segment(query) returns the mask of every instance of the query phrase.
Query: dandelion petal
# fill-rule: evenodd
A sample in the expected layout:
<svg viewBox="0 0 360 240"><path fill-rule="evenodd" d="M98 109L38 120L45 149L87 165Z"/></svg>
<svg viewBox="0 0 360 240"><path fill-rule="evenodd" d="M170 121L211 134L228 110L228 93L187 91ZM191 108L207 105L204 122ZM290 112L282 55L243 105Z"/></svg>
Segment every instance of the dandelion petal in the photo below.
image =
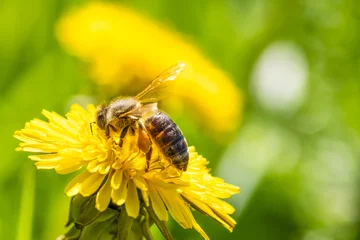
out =
<svg viewBox="0 0 360 240"><path fill-rule="evenodd" d="M111 185L113 189L117 189L119 188L123 178L123 170L119 170L121 169L117 170L116 171L113 175L111 179Z"/></svg>
<svg viewBox="0 0 360 240"><path fill-rule="evenodd" d="M100 211L102 212L106 210L110 202L111 192L111 186L110 182L111 176L109 176L106 182L101 188L97 194L96 199L96 208Z"/></svg>
<svg viewBox="0 0 360 240"><path fill-rule="evenodd" d="M62 159L62 157L57 154L43 154L41 155L33 155L29 156L30 159L34 161L57 161Z"/></svg>
<svg viewBox="0 0 360 240"><path fill-rule="evenodd" d="M115 204L119 205L120 206L126 201L127 193L127 186L128 180L125 178L124 178L120 185L119 189L114 190L113 188L112 193L112 198Z"/></svg>
<svg viewBox="0 0 360 240"><path fill-rule="evenodd" d="M146 206L149 207L149 198L148 191L141 190L142 197Z"/></svg>
<svg viewBox="0 0 360 240"><path fill-rule="evenodd" d="M91 174L81 185L80 192L81 195L85 196L89 196L93 194L100 186L106 175L101 175L97 173L93 173L95 174Z"/></svg>
<svg viewBox="0 0 360 240"><path fill-rule="evenodd" d="M182 208L189 209L177 193L176 190L168 189L162 189L158 192L165 203L170 213L177 222L184 228L189 228L193 227L191 221L185 217L182 211Z"/></svg>
<svg viewBox="0 0 360 240"><path fill-rule="evenodd" d="M210 239L200 226L196 221L192 215L192 223L195 230L200 233L202 237L206 240L210 240Z"/></svg>
<svg viewBox="0 0 360 240"><path fill-rule="evenodd" d="M133 180L137 188L138 188L145 191L148 190L147 185L144 179L140 178L134 178Z"/></svg>
<svg viewBox="0 0 360 240"><path fill-rule="evenodd" d="M99 167L98 162L97 160L94 160L90 162L87 166L87 170L92 173L96 172L97 171Z"/></svg>
<svg viewBox="0 0 360 240"><path fill-rule="evenodd" d="M98 170L100 174L107 174L109 171L111 167L111 162L109 161L105 162L104 162L99 165L99 170Z"/></svg>
<svg viewBox="0 0 360 240"><path fill-rule="evenodd" d="M65 193L69 196L73 196L77 194L79 194L78 193L80 189L81 183L91 175L92 174L86 171L81 174L80 174L71 180L69 184L67 185L65 189Z"/></svg>
<svg viewBox="0 0 360 240"><path fill-rule="evenodd" d="M80 169L84 164L82 163L84 162L76 162L72 163L61 161L59 165L55 168L55 171L60 174L68 174Z"/></svg>
<svg viewBox="0 0 360 240"><path fill-rule="evenodd" d="M137 218L138 214L139 214L140 206L137 190L136 186L134 182L135 181L130 180L128 184L128 192L127 201L125 202L125 206L128 216L135 218Z"/></svg>
<svg viewBox="0 0 360 240"><path fill-rule="evenodd" d="M59 165L60 161L38 161L40 162L36 162L35 165L37 168L38 169L53 169L57 167Z"/></svg>
<svg viewBox="0 0 360 240"><path fill-rule="evenodd" d="M161 198L155 188L155 187L150 184L148 184L149 190L149 194L151 201L152 207L154 210L154 211L160 220L164 221L168 221L168 216L167 211L162 199Z"/></svg>

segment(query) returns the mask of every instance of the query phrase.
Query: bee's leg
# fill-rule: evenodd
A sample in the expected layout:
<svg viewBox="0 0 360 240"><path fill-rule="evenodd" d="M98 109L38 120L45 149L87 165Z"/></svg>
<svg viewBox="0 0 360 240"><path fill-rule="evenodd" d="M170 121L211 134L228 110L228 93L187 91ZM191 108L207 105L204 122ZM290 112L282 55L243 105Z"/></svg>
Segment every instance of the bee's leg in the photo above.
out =
<svg viewBox="0 0 360 240"><path fill-rule="evenodd" d="M148 153L151 148L151 141L149 136L147 132L139 125L139 129L138 142L137 141L138 146L144 153Z"/></svg>
<svg viewBox="0 0 360 240"><path fill-rule="evenodd" d="M147 172L150 166L150 162L152 154L152 148L150 145L150 148L148 152L146 154L146 170Z"/></svg>
<svg viewBox="0 0 360 240"><path fill-rule="evenodd" d="M110 126L112 125L107 125L105 129L105 133L108 138L110 137Z"/></svg>
<svg viewBox="0 0 360 240"><path fill-rule="evenodd" d="M131 128L130 126L130 131L132 136L136 135L135 134L135 130L133 126Z"/></svg>
<svg viewBox="0 0 360 240"><path fill-rule="evenodd" d="M90 125L90 130L92 135L93 135L93 131L92 124L95 124L97 122L91 122Z"/></svg>
<svg viewBox="0 0 360 240"><path fill-rule="evenodd" d="M147 162L146 166L146 170L148 170L151 157L152 153L152 146L151 140L143 125L141 124L139 124L139 130L138 141L138 145L139 149L145 153L146 153L146 158Z"/></svg>
<svg viewBox="0 0 360 240"><path fill-rule="evenodd" d="M167 177L170 178L180 178L182 175L183 171L178 169L171 163L172 164L170 164L164 168L167 169L171 167L174 167L178 170L176 175Z"/></svg>
<svg viewBox="0 0 360 240"><path fill-rule="evenodd" d="M151 159L152 153L152 148L151 145L149 150L146 154L146 159L149 161Z"/></svg>
<svg viewBox="0 0 360 240"><path fill-rule="evenodd" d="M109 139L110 135L110 129L113 129L111 130L116 131L115 127L110 124L108 124L107 126L106 124L105 131L106 135Z"/></svg>
<svg viewBox="0 0 360 240"><path fill-rule="evenodd" d="M128 131L129 127L129 125L128 125L126 126L125 126L121 132L120 136L119 145L121 148L123 144L123 139L126 135Z"/></svg>

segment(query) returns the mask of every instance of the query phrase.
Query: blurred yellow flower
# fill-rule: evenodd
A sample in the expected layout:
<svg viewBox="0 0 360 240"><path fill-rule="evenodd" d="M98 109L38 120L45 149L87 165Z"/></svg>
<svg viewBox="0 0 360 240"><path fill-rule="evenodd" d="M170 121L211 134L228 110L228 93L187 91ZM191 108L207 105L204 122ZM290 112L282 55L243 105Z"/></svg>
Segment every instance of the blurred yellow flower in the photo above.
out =
<svg viewBox="0 0 360 240"><path fill-rule="evenodd" d="M206 166L207 162L204 158L196 153L194 147L189 147L190 158L187 171L181 173L169 162L161 157L156 146L147 167L145 154L139 148L136 141L138 132L126 135L122 147L119 147L119 135L115 133L108 139L103 131L94 124L96 117L96 108L90 104L86 110L78 105L73 105L65 118L56 113L43 110L43 115L50 121L46 122L35 118L26 124L24 129L15 132L15 137L22 141L16 150L40 153L28 157L36 162L35 164L38 169L53 169L60 174L67 174L83 168L87 168L67 185L65 192L69 197L79 194L86 197L96 194L96 208L102 212L106 210L111 202L118 206L124 205L127 215L135 219L139 216L141 208L151 208L160 221L168 221L168 211L176 221L184 228L195 228L206 240L208 237L195 220L192 214L190 206L213 218L231 231L237 223L228 215L234 213L234 207L221 200L239 192L239 188L225 182L221 179L212 176Z"/></svg>
<svg viewBox="0 0 360 240"><path fill-rule="evenodd" d="M90 65L90 74L93 80L98 84L109 90L114 94L135 93L141 89L163 69L180 60L187 62L188 66L184 73L179 77L177 90L175 94L179 100L174 102L178 103L180 110L183 102L200 117L201 122L215 133L225 133L234 130L239 121L242 108L242 96L229 76L205 58L195 46L187 41L180 35L142 16L136 12L121 5L101 2L92 2L77 10L71 12L60 20L57 27L57 37L63 46L71 53Z"/></svg>

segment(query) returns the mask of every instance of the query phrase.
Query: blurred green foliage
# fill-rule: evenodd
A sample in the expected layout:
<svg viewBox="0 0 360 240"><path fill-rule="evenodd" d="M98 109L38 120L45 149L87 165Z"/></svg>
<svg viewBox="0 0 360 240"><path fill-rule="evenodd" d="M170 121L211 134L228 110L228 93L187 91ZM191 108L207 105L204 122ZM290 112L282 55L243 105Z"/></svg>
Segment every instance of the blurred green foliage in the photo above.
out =
<svg viewBox="0 0 360 240"><path fill-rule="evenodd" d="M340 239L360 239L359 204L360 106L360 7L358 1L352 0L315 1L305 0L286 1L280 0L172 1L159 0L149 1L131 0L122 2L150 17L166 23L189 37L219 66L231 74L246 96L246 110L242 125L229 146L217 144L215 140L202 137L192 126L191 121L182 116L176 119L188 139L210 162L210 166L216 174L241 187L242 193L230 200L237 210L234 216L238 223L233 233L228 232L206 216L195 214L200 224L212 239ZM62 191L72 176L60 176L51 171L36 171L25 153L14 152L17 142L12 136L14 131L23 127L25 122L39 115L43 108L64 114L77 95L93 95L93 86L79 63L60 48L54 36L54 24L66 10L87 1L35 1L3 0L0 4L0 115L0 142L2 153L0 164L0 239L54 239L65 231L69 200ZM289 104L288 110L280 111L264 106L259 99L253 84L254 72L265 49L276 41L290 43L300 50L306 64L306 85L301 103L296 107ZM190 230L185 230L173 223L173 232L176 239L200 239L199 235Z"/></svg>

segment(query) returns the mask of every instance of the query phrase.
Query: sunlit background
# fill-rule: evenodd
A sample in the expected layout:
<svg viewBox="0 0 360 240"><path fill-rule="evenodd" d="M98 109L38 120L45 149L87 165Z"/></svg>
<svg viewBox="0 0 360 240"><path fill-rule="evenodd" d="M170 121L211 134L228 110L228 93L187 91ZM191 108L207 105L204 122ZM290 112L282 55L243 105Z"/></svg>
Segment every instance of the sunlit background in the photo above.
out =
<svg viewBox="0 0 360 240"><path fill-rule="evenodd" d="M183 85L175 95L180 97L169 101L164 107L179 125L190 144L195 145L198 151L207 158L214 174L241 188L241 193L228 200L236 209L234 217L238 223L232 234L207 216L194 215L211 239L262 239L345 240L360 239L359 157L360 153L360 6L356 0L333 1L285 0L168 1L162 0L151 1L129 0L115 2L127 6L141 16L170 30L173 35L180 34L184 40L196 48L188 66L201 65L199 72L209 78L195 78ZM92 63L65 44L57 26L60 20L72 9L81 9L87 6L87 1L36 1L2 0L0 4L0 141L1 148L0 173L0 239L54 239L65 231L70 199L62 191L72 176L58 175L51 171L36 171L27 153L14 152L18 142L12 136L14 131L23 128L25 122L35 117L45 119L40 115L43 108L65 114L71 103L101 103L115 95L132 94L142 88L154 75L155 70L147 69L146 78L132 77L117 93L107 91L92 70ZM176 239L202 239L194 230L185 230L172 222L171 230ZM165 49L152 49L153 52L176 52L168 59L177 59L184 46ZM212 72L204 67L221 69L221 79L211 79ZM157 71L166 64L168 58L151 61ZM114 86L123 86L121 73ZM197 62L197 50L202 57L201 64ZM131 65L132 70L141 71L141 67ZM139 25L134 24L133 32L139 31ZM156 239L162 239L155 229ZM219 88L210 88L214 82Z"/></svg>

